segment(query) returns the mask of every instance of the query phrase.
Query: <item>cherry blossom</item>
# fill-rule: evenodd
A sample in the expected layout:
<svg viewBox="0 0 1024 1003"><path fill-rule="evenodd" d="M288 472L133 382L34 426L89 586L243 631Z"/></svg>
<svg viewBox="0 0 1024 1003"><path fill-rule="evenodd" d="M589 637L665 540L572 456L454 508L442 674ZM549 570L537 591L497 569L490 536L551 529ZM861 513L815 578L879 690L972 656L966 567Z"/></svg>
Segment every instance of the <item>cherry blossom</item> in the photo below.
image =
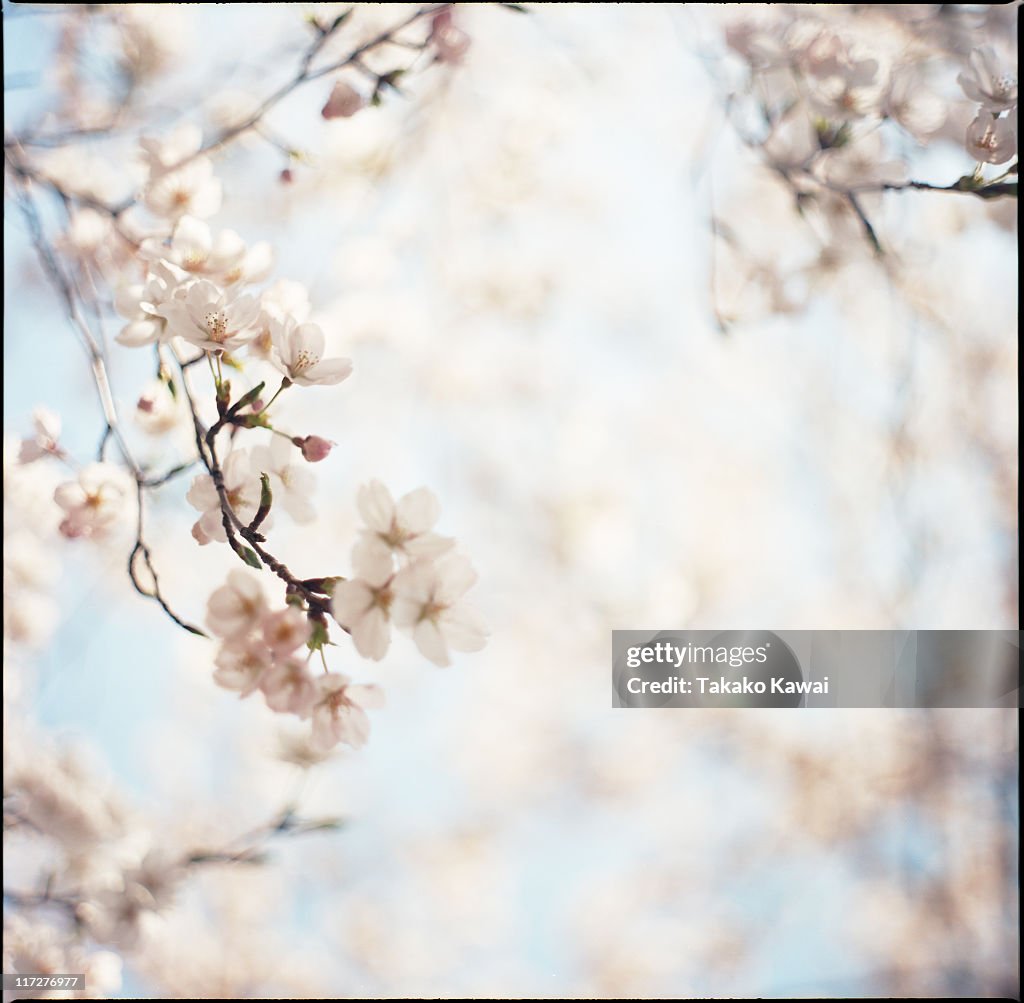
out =
<svg viewBox="0 0 1024 1003"><path fill-rule="evenodd" d="M234 450L224 461L222 470L227 500L236 516L243 525L251 522L259 508L261 493L261 484L258 473L253 472L249 450ZM186 497L188 501L201 515L193 526L192 535L202 546L214 541L226 542L227 538L223 524L223 515L219 497L212 477L207 474L201 474L194 479Z"/></svg>
<svg viewBox="0 0 1024 1003"><path fill-rule="evenodd" d="M308 718L318 695L317 686L305 660L293 657L276 659L274 663L263 675L260 681L260 688L264 695L268 707L277 712L293 714L301 718Z"/></svg>
<svg viewBox="0 0 1024 1003"><path fill-rule="evenodd" d="M360 555L369 555L374 551L394 552L406 557L431 556L440 554L454 546L454 540L436 534L432 530L440 515L440 505L435 495L425 487L414 490L401 497L396 503L385 485L379 481L375 480L360 487L357 497L357 506L366 525L357 544Z"/></svg>
<svg viewBox="0 0 1024 1003"><path fill-rule="evenodd" d="M380 708L384 702L382 691L375 685L351 684L348 677L334 672L316 678L316 697L312 710L313 732L312 742L315 748L326 750L341 742L355 748L363 746L368 739L370 724L364 709Z"/></svg>
<svg viewBox="0 0 1024 1003"><path fill-rule="evenodd" d="M111 218L89 207L83 207L73 212L62 242L76 254L85 257L91 256L110 239L112 228Z"/></svg>
<svg viewBox="0 0 1024 1003"><path fill-rule="evenodd" d="M86 465L78 474L77 479L59 484L54 493L54 499L66 514L59 528L61 533L70 538L86 537L100 538L108 534L124 518L132 497L134 486L130 477L123 467L111 463L99 462Z"/></svg>
<svg viewBox="0 0 1024 1003"><path fill-rule="evenodd" d="M274 259L272 248L268 242L262 241L248 247L240 235L232 230L221 230L214 236L209 226L202 220L186 215L177 222L169 243L152 238L143 241L140 247L140 255L155 259L166 259L192 276L209 278L222 286L257 283L266 278L272 268Z"/></svg>
<svg viewBox="0 0 1024 1003"><path fill-rule="evenodd" d="M946 104L925 86L919 69L914 65L897 67L891 74L881 105L884 114L893 119L921 144L942 126L946 117Z"/></svg>
<svg viewBox="0 0 1024 1003"><path fill-rule="evenodd" d="M250 633L257 629L261 623L267 607L265 594L260 580L252 574L237 568L229 572L226 583L214 591L208 599L206 622L212 633L221 638L231 638Z"/></svg>
<svg viewBox="0 0 1024 1003"><path fill-rule="evenodd" d="M360 551L354 553L355 577L337 584L333 592L332 611L336 620L350 631L356 650L364 657L379 661L386 655L390 642L389 621L390 609L394 596L391 586L393 571L391 555L387 550L373 549Z"/></svg>
<svg viewBox="0 0 1024 1003"><path fill-rule="evenodd" d="M140 428L149 435L156 436L165 434L180 426L186 420L186 410L180 398L171 393L167 383L160 380L153 380L143 388L137 401L134 417Z"/></svg>
<svg viewBox="0 0 1024 1003"><path fill-rule="evenodd" d="M249 346L249 354L260 359L270 360L274 351L272 321L283 322L290 316L296 323L303 323L311 314L311 306L307 289L303 284L293 280L280 279L265 290L261 298L261 313L256 325L258 332Z"/></svg>
<svg viewBox="0 0 1024 1003"><path fill-rule="evenodd" d="M239 693L240 697L246 697L257 689L264 674L273 664L272 654L265 644L257 638L248 638L229 644L225 644L215 658L216 669L213 675L215 682L222 688Z"/></svg>
<svg viewBox="0 0 1024 1003"><path fill-rule="evenodd" d="M188 215L205 219L217 213L221 207L222 193L221 183L214 175L212 162L206 157L197 157L178 168L159 175L147 186L144 195L144 203L155 215L168 219L176 219Z"/></svg>
<svg viewBox="0 0 1024 1003"><path fill-rule="evenodd" d="M183 123L163 137L143 136L139 142L141 158L147 169L151 180L158 178L187 159L196 155L202 147L202 130L193 123Z"/></svg>
<svg viewBox="0 0 1024 1003"><path fill-rule="evenodd" d="M450 664L449 648L467 653L484 648L488 632L478 614L459 600L478 578L466 558L459 555L447 555L435 563L425 560L414 561L395 575L392 617L396 626L410 633L421 653L436 664L443 667Z"/></svg>
<svg viewBox="0 0 1024 1003"><path fill-rule="evenodd" d="M171 333L209 351L230 350L240 347L255 336L254 326L259 314L259 301L253 296L220 289L208 280L200 279L188 287L183 297L170 300L160 307L160 314L166 318Z"/></svg>
<svg viewBox="0 0 1024 1003"><path fill-rule="evenodd" d="M205 222L190 215L184 215L177 222L168 246L162 241L152 238L143 241L140 247L140 254L151 259L165 259L191 275L215 277L237 265L245 255L246 245L242 238L233 230L222 230L214 237L210 228Z"/></svg>
<svg viewBox="0 0 1024 1003"><path fill-rule="evenodd" d="M879 65L876 60L867 58L854 60L842 53L834 65L828 60L829 71L818 73L811 91L811 104L827 117L845 120L860 118L874 111L879 103L880 85L878 77Z"/></svg>
<svg viewBox="0 0 1024 1003"><path fill-rule="evenodd" d="M980 162L994 164L1000 164L1008 161L1017 153L1017 140L1014 125L1016 121L1009 116L995 117L983 109L968 127L965 142L966 150Z"/></svg>
<svg viewBox="0 0 1024 1003"><path fill-rule="evenodd" d="M20 463L29 463L46 456L60 457L63 453L58 442L61 430L61 421L59 416L45 407L36 407L33 412L34 437L21 441L18 457Z"/></svg>
<svg viewBox="0 0 1024 1003"><path fill-rule="evenodd" d="M162 310L184 293L189 277L187 273L167 261L156 261L151 264L145 283L124 287L116 293L114 304L119 314L129 321L116 337L117 342L128 347L137 347L165 340L169 337L166 317Z"/></svg>
<svg viewBox="0 0 1024 1003"><path fill-rule="evenodd" d="M967 97L981 105L986 110L993 113L1008 111L1018 104L1018 82L1013 70L1004 63L991 45L973 48L968 58L968 68L959 74L958 81Z"/></svg>
<svg viewBox="0 0 1024 1003"><path fill-rule="evenodd" d="M297 323L289 317L282 322L270 317L270 329L274 351L270 360L284 375L294 383L305 386L318 385L334 385L346 379L352 372L351 360L344 358L323 360L325 337L319 326L313 323Z"/></svg>
<svg viewBox="0 0 1024 1003"><path fill-rule="evenodd" d="M261 622L261 630L263 642L275 657L291 654L297 648L306 643L311 634L311 624L303 610L290 606L282 610L265 614Z"/></svg>

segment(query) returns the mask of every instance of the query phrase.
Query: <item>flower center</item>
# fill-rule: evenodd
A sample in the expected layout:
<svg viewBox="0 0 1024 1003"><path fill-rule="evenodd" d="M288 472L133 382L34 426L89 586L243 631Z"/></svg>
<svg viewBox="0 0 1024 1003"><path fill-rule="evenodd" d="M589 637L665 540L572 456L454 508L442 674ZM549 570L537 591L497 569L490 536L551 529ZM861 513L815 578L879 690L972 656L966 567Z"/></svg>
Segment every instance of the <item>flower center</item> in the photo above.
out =
<svg viewBox="0 0 1024 1003"><path fill-rule="evenodd" d="M415 534L410 533L393 518L387 532L378 532L379 538L389 547L396 550L404 548L404 544L411 539Z"/></svg>
<svg viewBox="0 0 1024 1003"><path fill-rule="evenodd" d="M306 370L317 364L320 361L320 357L314 353L306 349L300 349L295 358L292 368L294 372L301 372Z"/></svg>
<svg viewBox="0 0 1024 1003"><path fill-rule="evenodd" d="M419 621L428 620L435 623L439 615L447 609L447 606L432 599L423 605L420 612Z"/></svg>
<svg viewBox="0 0 1024 1003"><path fill-rule="evenodd" d="M226 340L228 333L228 321L224 311L210 311L206 317L206 324L211 340L221 344Z"/></svg>
<svg viewBox="0 0 1024 1003"><path fill-rule="evenodd" d="M389 583L377 588L370 588L373 598L371 603L369 609L378 608L382 610L386 615L389 611L393 600L393 595Z"/></svg>

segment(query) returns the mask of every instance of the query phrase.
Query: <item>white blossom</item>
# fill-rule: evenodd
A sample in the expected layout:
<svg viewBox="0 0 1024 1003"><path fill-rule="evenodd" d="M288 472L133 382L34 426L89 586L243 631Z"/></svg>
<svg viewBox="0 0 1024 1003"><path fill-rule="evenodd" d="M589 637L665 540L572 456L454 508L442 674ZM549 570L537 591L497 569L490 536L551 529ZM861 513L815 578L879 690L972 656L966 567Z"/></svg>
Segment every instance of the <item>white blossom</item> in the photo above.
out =
<svg viewBox="0 0 1024 1003"><path fill-rule="evenodd" d="M144 856L140 863L124 872L123 881L126 889L142 893L141 898L148 899L149 908L156 910L167 908L172 904L177 890L186 877L186 870L176 855L164 849L151 849Z"/></svg>
<svg viewBox="0 0 1024 1003"><path fill-rule="evenodd" d="M184 215L176 223L168 246L162 241L152 238L142 241L139 253L151 259L166 259L191 275L214 277L238 264L245 254L246 246L242 238L233 230L222 230L214 237L208 224L190 215Z"/></svg>
<svg viewBox="0 0 1024 1003"><path fill-rule="evenodd" d="M235 450L223 461L222 471L227 499L232 509L243 524L250 523L258 511L261 493L261 484L258 474L253 471L249 450ZM194 479L186 496L187 500L201 515L193 526L192 535L201 546L213 541L226 542L227 538L224 528L220 501L212 476L202 473Z"/></svg>
<svg viewBox="0 0 1024 1003"><path fill-rule="evenodd" d="M159 436L171 431L183 423L187 415L182 399L171 393L167 383L161 380L153 380L143 388L137 401L134 416L136 422L143 431L150 435Z"/></svg>
<svg viewBox="0 0 1024 1003"><path fill-rule="evenodd" d="M209 278L224 287L263 281L273 265L273 255L270 243L262 241L249 248L238 233L230 229L219 231L215 237L208 224L202 220L185 215L177 223L168 243L154 238L144 240L140 248L141 255L153 259L166 259L192 276Z"/></svg>
<svg viewBox="0 0 1024 1003"><path fill-rule="evenodd" d="M915 65L897 67L891 74L882 102L882 109L885 115L893 119L921 144L942 126L946 117L946 106L942 99L925 87L920 70Z"/></svg>
<svg viewBox="0 0 1024 1003"><path fill-rule="evenodd" d="M432 530L440 515L440 505L435 495L425 487L411 491L395 502L386 486L379 481L374 480L358 489L357 506L366 525L357 544L360 560L369 559L370 552L383 550L407 557L431 556L439 554L454 546L454 540L436 534Z"/></svg>
<svg viewBox="0 0 1024 1003"><path fill-rule="evenodd" d="M485 645L488 632L478 614L460 600L478 578L468 561L460 555L447 555L435 563L428 560L414 561L395 575L392 617L398 627L410 633L422 654L440 667L450 664L449 648L465 652L478 651Z"/></svg>
<svg viewBox="0 0 1024 1003"><path fill-rule="evenodd" d="M59 456L63 453L58 442L61 430L61 421L59 416L45 407L36 407L33 412L34 437L21 441L18 457L20 463L29 463L45 456Z"/></svg>
<svg viewBox="0 0 1024 1003"><path fill-rule="evenodd" d="M310 672L306 661L295 657L287 657L276 661L263 675L260 682L260 688L264 695L268 707L280 713L290 713L306 719L310 714L318 694L314 678Z"/></svg>
<svg viewBox="0 0 1024 1003"><path fill-rule="evenodd" d="M63 237L62 244L71 251L82 256L93 256L111 237L113 226L110 216L89 207L81 207L72 211L68 226Z"/></svg>
<svg viewBox="0 0 1024 1003"><path fill-rule="evenodd" d="M151 180L163 175L183 161L196 155L202 147L202 130L193 123L183 123L166 135L160 138L147 136L142 137L139 142L141 158L147 169Z"/></svg>
<svg viewBox="0 0 1024 1003"><path fill-rule="evenodd" d="M213 634L222 638L238 637L255 631L261 623L267 608L266 599L261 582L256 576L241 569L236 568L229 572L226 583L214 591L208 599L206 623Z"/></svg>
<svg viewBox="0 0 1024 1003"><path fill-rule="evenodd" d="M133 480L124 468L110 463L100 462L87 465L78 474L77 479L59 484L54 493L54 500L66 512L59 530L66 536L72 538L85 537L100 538L108 534L126 515L134 490Z"/></svg>
<svg viewBox="0 0 1024 1003"><path fill-rule="evenodd" d="M968 67L957 78L964 92L969 99L978 103L986 110L993 113L1008 111L1018 104L1018 80L1011 67L1006 65L990 45L974 48L968 58Z"/></svg>
<svg viewBox="0 0 1024 1003"><path fill-rule="evenodd" d="M980 162L994 164L1001 164L1011 159L1017 153L1017 140L1013 120L1008 116L996 117L983 109L968 127L965 140L965 146L968 153Z"/></svg>
<svg viewBox="0 0 1024 1003"><path fill-rule="evenodd" d="M369 735L370 723L364 709L372 709L383 706L383 694L378 686L352 684L345 675L330 673L316 678L316 698L312 710L313 732L312 744L319 750L326 750L341 742L357 749L364 745Z"/></svg>
<svg viewBox="0 0 1024 1003"><path fill-rule="evenodd" d="M240 697L246 697L256 690L260 684L264 672L271 667L273 660L271 652L261 640L254 638L247 638L231 643L226 643L215 658L216 669L213 675L215 682L222 688L239 693Z"/></svg>
<svg viewBox="0 0 1024 1003"><path fill-rule="evenodd" d="M822 115L843 121L863 117L877 110L881 94L881 87L878 80L879 64L875 59L841 60L834 71L815 78L811 90L811 103Z"/></svg>
<svg viewBox="0 0 1024 1003"><path fill-rule="evenodd" d="M293 606L289 606L282 610L266 613L261 622L261 629L263 641L275 657L289 655L308 640L312 631L312 626L305 612Z"/></svg>
<svg viewBox="0 0 1024 1003"><path fill-rule="evenodd" d="M147 187L144 194L144 203L155 215L168 219L177 219L187 214L199 218L208 218L220 210L222 196L221 182L214 176L212 163L207 157L201 156L189 161L179 168L158 175Z"/></svg>
<svg viewBox="0 0 1024 1003"><path fill-rule="evenodd" d="M332 601L332 612L337 622L349 630L358 653L367 659L380 660L386 655L390 642L389 619L391 603L394 598L391 583L394 574L390 551L371 548L361 553L357 550L354 554L355 577L335 584Z"/></svg>
<svg viewBox="0 0 1024 1003"><path fill-rule="evenodd" d="M183 51L188 41L188 9L184 5L166 4L149 6L124 5L117 8L121 30L120 35L124 57L130 68L131 75L138 80L148 78L173 64Z"/></svg>
<svg viewBox="0 0 1024 1003"><path fill-rule="evenodd" d="M281 321L271 318L269 324L272 338L273 350L270 360L280 372L299 385L334 385L346 379L352 371L351 359L341 358L324 360L325 338L319 326L310 322L299 324L290 316Z"/></svg>
<svg viewBox="0 0 1024 1003"><path fill-rule="evenodd" d="M259 315L259 302L254 296L221 289L208 280L200 279L188 287L183 297L173 299L162 306L159 313L167 319L170 333L181 337L198 347L211 351L235 349L252 339L256 333L254 325Z"/></svg>
<svg viewBox="0 0 1024 1003"><path fill-rule="evenodd" d="M118 291L115 297L115 309L129 322L116 337L117 342L128 347L137 347L166 340L170 336L167 330L167 320L163 310L174 300L182 296L190 279L187 273L167 261L156 261L150 264L145 283L125 287Z"/></svg>
<svg viewBox="0 0 1024 1003"><path fill-rule="evenodd" d="M270 360L274 352L272 321L283 322L290 316L297 323L304 323L312 311L307 289L303 284L293 280L281 279L272 284L261 296L261 313L256 325L257 333L249 347L250 354L261 359Z"/></svg>

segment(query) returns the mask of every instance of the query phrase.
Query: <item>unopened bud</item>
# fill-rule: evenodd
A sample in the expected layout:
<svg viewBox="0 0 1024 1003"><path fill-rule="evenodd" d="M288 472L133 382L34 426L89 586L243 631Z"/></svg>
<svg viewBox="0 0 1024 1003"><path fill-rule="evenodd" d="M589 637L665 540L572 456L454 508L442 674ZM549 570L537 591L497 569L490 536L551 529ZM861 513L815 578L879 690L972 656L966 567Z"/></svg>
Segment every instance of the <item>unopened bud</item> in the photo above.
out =
<svg viewBox="0 0 1024 1003"><path fill-rule="evenodd" d="M328 456L335 443L318 436L313 435L304 437L295 436L292 440L293 444L299 447L304 458L309 462L319 462Z"/></svg>
<svg viewBox="0 0 1024 1003"><path fill-rule="evenodd" d="M471 43L471 37L464 31L455 25L451 9L447 8L436 14L432 21L430 39L434 43L437 61L452 64L458 64L463 58Z"/></svg>
<svg viewBox="0 0 1024 1003"><path fill-rule="evenodd" d="M327 120L338 118L347 118L354 115L365 106L366 100L354 87L343 81L336 81L329 97L321 112L323 118Z"/></svg>

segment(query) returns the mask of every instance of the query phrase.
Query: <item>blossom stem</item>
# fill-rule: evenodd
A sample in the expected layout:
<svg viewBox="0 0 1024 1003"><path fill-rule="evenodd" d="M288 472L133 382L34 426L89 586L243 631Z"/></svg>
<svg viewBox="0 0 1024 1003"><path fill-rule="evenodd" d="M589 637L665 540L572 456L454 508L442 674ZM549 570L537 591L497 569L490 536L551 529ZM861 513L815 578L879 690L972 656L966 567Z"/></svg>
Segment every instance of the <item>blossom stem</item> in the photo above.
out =
<svg viewBox="0 0 1024 1003"><path fill-rule="evenodd" d="M282 392L290 386L292 385L292 381L286 377L282 381L278 389L267 404L263 406L260 413L266 413Z"/></svg>

